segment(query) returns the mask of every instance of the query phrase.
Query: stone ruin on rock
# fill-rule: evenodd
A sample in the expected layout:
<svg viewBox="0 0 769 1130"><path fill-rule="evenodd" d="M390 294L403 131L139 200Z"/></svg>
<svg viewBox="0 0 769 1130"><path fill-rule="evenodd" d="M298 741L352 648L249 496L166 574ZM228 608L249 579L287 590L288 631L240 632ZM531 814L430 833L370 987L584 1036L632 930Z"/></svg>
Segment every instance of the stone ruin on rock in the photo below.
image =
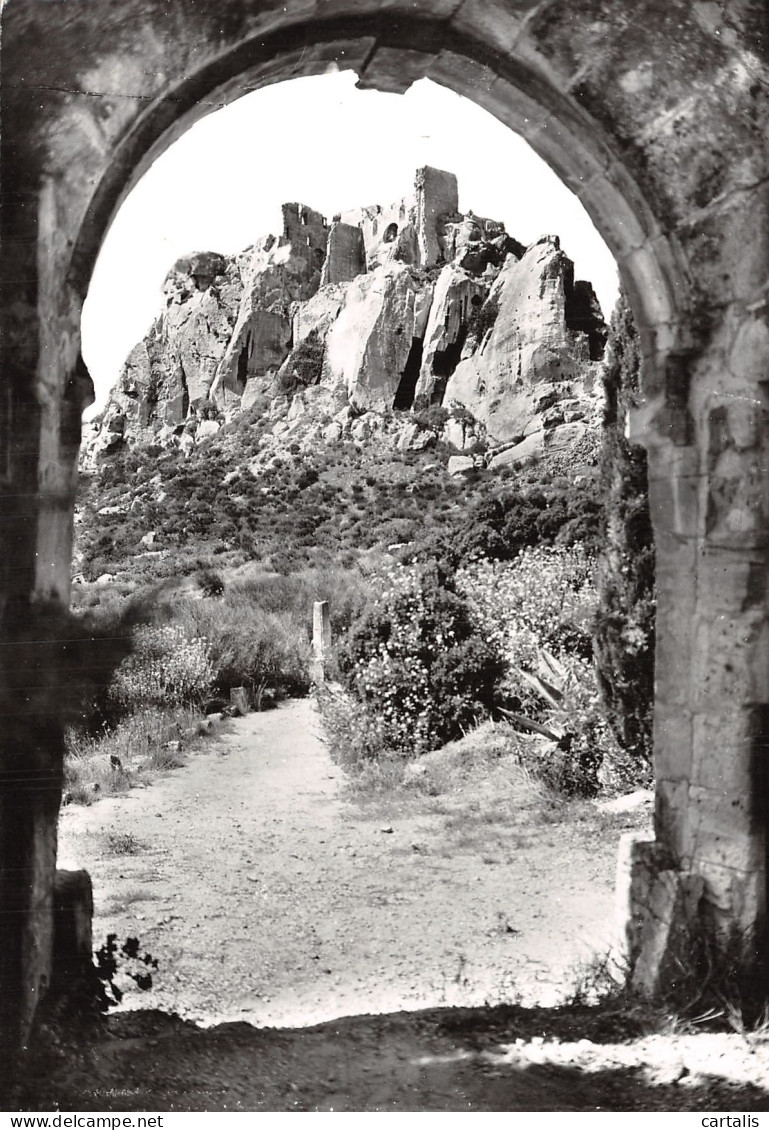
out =
<svg viewBox="0 0 769 1130"><path fill-rule="evenodd" d="M462 428L451 422L447 436L460 450L486 440L491 466L516 464L552 446L567 447L582 437L601 400L595 368L602 355L607 329L590 283L574 280L573 266L552 235L526 248L506 233L503 223L459 211L456 176L428 167L417 170L412 192L392 205L365 207L338 215L329 226L322 215L298 203L283 205L283 235L265 237L237 256L200 253L178 261L165 280L165 308L145 338L132 350L87 448L88 458L100 460L137 443L177 445L186 452L237 414L257 406L290 430L302 425L303 442L333 441L351 433L354 421L358 437L381 429L394 410L441 405L464 409ZM414 425L400 446L420 443Z"/></svg>

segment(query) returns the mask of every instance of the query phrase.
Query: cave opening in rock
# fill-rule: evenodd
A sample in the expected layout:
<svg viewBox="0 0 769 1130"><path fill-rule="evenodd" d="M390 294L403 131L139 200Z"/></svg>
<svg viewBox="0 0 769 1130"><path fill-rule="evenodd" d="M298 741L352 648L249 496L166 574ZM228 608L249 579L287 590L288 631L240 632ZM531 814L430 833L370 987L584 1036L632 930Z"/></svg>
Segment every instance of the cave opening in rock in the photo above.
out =
<svg viewBox="0 0 769 1130"><path fill-rule="evenodd" d="M423 347L423 339L414 337L408 356L396 393L393 403L393 408L397 410L407 410L412 407L417 383L420 373L422 361Z"/></svg>

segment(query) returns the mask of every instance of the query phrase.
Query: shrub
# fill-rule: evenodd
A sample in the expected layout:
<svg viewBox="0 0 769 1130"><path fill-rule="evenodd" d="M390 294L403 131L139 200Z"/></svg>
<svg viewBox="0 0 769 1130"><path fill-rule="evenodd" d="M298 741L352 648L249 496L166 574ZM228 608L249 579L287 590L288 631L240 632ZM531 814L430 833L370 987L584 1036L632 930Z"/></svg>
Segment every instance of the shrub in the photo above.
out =
<svg viewBox="0 0 769 1130"><path fill-rule="evenodd" d="M332 688L327 685L318 690L318 702L323 722L323 726L332 758L339 764L349 770L360 772L367 763L381 761L394 752L388 748L385 721L376 715L367 705L346 691Z"/></svg>
<svg viewBox="0 0 769 1130"><path fill-rule="evenodd" d="M98 1009L105 1013L109 1008L119 1005L125 993L125 983L128 979L139 989L145 991L151 989L153 984L152 971L157 971L159 963L150 953L140 953L140 941L135 937L128 937L118 946L118 935L109 933L105 942L94 954L94 973L98 989L95 995ZM122 977L123 983L122 987L118 982Z"/></svg>
<svg viewBox="0 0 769 1130"><path fill-rule="evenodd" d="M214 570L210 569L203 569L198 574L196 578L199 587L205 596L221 596L225 589L225 583L221 574Z"/></svg>
<svg viewBox="0 0 769 1130"><path fill-rule="evenodd" d="M268 686L280 694L304 694L309 688L310 648L306 626L303 622L298 623L288 612L276 613L265 612L247 602L229 598L229 591L224 600L179 602L176 615L189 633L205 633L215 688L226 696L233 686L249 685L255 692Z"/></svg>
<svg viewBox="0 0 769 1130"><path fill-rule="evenodd" d="M512 560L526 547L582 544L589 552L596 552L604 538L603 506L594 484L587 479L579 484L534 486L491 483L490 489L479 479L477 491L480 496L438 532L427 532L414 549L414 556L421 560L437 557L453 567L480 556L499 561Z"/></svg>
<svg viewBox="0 0 769 1130"><path fill-rule="evenodd" d="M473 337L480 344L487 332L493 328L499 314L499 301L497 297L489 295L481 305L475 307L468 324L468 338Z"/></svg>
<svg viewBox="0 0 769 1130"><path fill-rule="evenodd" d="M457 571L456 583L484 637L496 648L507 664L507 672L498 689L499 701L525 719L544 725L558 739L529 746L533 771L550 786L567 795L594 795L602 783L617 787L637 783L628 770L602 708L592 656L591 628L597 602L594 580L595 562L580 546L527 548L512 562L477 561Z"/></svg>
<svg viewBox="0 0 769 1130"><path fill-rule="evenodd" d="M214 679L214 672L206 640L199 636L187 636L182 627L175 625L156 627L145 625L134 630L133 652L116 670L109 691L111 699L128 711L150 706L171 706L199 702L210 692Z"/></svg>
<svg viewBox="0 0 769 1130"><path fill-rule="evenodd" d="M298 343L294 347L282 368L285 375L284 382L291 386L297 381L304 386L317 385L321 380L325 350L325 345L317 330L313 329Z"/></svg>
<svg viewBox="0 0 769 1130"><path fill-rule="evenodd" d="M384 744L390 749L417 754L438 746L487 713L493 704L494 686L503 669L494 650L471 625L465 603L453 589L447 575L434 565L415 567L393 566L385 569L378 579L381 590L365 607L359 620L352 626L337 651L339 667L350 691L383 723Z"/></svg>
<svg viewBox="0 0 769 1130"><path fill-rule="evenodd" d="M433 404L415 412L414 416L415 420L422 428L429 429L440 432L451 417L451 413L441 405Z"/></svg>
<svg viewBox="0 0 769 1130"><path fill-rule="evenodd" d="M481 632L512 665L526 667L536 663L538 651L545 646L559 656L575 652L589 656L591 652L590 623L597 603L593 581L594 561L580 545L568 548L550 547L526 548L511 562L494 562L479 558L456 572L456 587L466 601Z"/></svg>

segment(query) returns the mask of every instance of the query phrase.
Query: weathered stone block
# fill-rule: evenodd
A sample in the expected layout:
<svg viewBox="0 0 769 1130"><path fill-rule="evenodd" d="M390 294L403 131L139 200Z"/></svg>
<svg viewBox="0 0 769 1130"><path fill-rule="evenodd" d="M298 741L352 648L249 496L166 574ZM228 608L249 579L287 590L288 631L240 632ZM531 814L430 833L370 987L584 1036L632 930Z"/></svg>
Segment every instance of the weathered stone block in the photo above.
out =
<svg viewBox="0 0 769 1130"><path fill-rule="evenodd" d="M691 784L706 788L722 790L726 793L750 795L754 776L753 751L756 738L755 731L754 711L749 708L742 708L736 705L722 710L696 715L693 722L694 744L696 755L692 763Z"/></svg>
<svg viewBox="0 0 769 1130"><path fill-rule="evenodd" d="M59 1000L82 992L84 980L89 980L93 964L92 928L93 902L91 879L86 871L56 870L53 895L54 923L52 993Z"/></svg>
<svg viewBox="0 0 769 1130"><path fill-rule="evenodd" d="M688 817L691 830L691 849L683 859L687 867L713 863L737 871L750 872L760 867L765 849L763 835L757 835L755 817L750 808L750 794L725 792L721 790L692 785L689 790L688 805Z"/></svg>
<svg viewBox="0 0 769 1130"><path fill-rule="evenodd" d="M667 780L658 778L655 787L655 833L660 842L666 845L673 859L679 861L687 855L691 848L691 834L687 818L689 783L687 779Z"/></svg>
<svg viewBox="0 0 769 1130"><path fill-rule="evenodd" d="M766 570L760 554L755 551L738 552L733 549L727 552L711 547L704 547L698 558L698 598L701 608L706 609L709 615L731 615L740 614L753 605L762 606L766 596Z"/></svg>
<svg viewBox="0 0 769 1130"><path fill-rule="evenodd" d="M245 716L249 713L251 704L249 691L247 687L232 687L230 690L230 701L231 705L239 715Z"/></svg>
<svg viewBox="0 0 769 1130"><path fill-rule="evenodd" d="M638 956L647 888L649 884L648 876L655 873L668 863L663 846L658 842L645 839L643 833L634 831L622 834L619 844L615 884L615 944L618 960L630 971Z"/></svg>
<svg viewBox="0 0 769 1130"><path fill-rule="evenodd" d="M698 711L711 711L715 709L729 709L740 704L748 704L755 701L754 672L751 668L751 660L754 654L753 639L764 637L763 613L757 610L738 616L713 615L704 609L698 614L695 633L693 684L696 689L693 707Z"/></svg>
<svg viewBox="0 0 769 1130"><path fill-rule="evenodd" d="M704 888L703 878L696 874L669 870L637 876L636 881L640 887L648 881L644 897L643 921L638 936L638 955L633 967L632 985L646 996L653 996L675 985L683 973L690 971L692 938L698 930L698 911Z"/></svg>
<svg viewBox="0 0 769 1130"><path fill-rule="evenodd" d="M313 633L312 644L313 650L312 679L315 684L322 684L325 679L325 668L331 653L331 647L332 639L331 632L330 609L328 601L316 601L313 605Z"/></svg>
<svg viewBox="0 0 769 1130"><path fill-rule="evenodd" d="M672 703L666 698L664 702L657 700L654 724L655 772L659 780L689 780L693 762L693 731L691 714L674 699Z"/></svg>
<svg viewBox="0 0 769 1130"><path fill-rule="evenodd" d="M659 701L669 706L677 705L680 709L691 710L692 691L692 671L687 665L693 652L695 595L692 578L677 577L673 593L666 589L657 577L658 591L655 648L656 653L655 668L657 675L656 685ZM680 604L674 598L681 593ZM686 560L689 554L681 557Z"/></svg>
<svg viewBox="0 0 769 1130"><path fill-rule="evenodd" d="M644 436L644 442L649 449L649 504L655 531L661 535L670 534L679 538L694 539L702 532L700 496L700 473L694 457L687 460L688 466L671 468L666 459L659 459L649 436Z"/></svg>
<svg viewBox="0 0 769 1130"><path fill-rule="evenodd" d="M732 942L736 931L744 938L746 948L760 939L760 930L767 911L765 879L761 869L745 872L713 862L698 865L705 881L703 904L708 925L712 927L715 933Z"/></svg>
<svg viewBox="0 0 769 1130"><path fill-rule="evenodd" d="M705 215L701 214L681 226L679 236L684 250L695 273L695 284L702 302L710 306L738 299L747 302L766 282L766 266L769 256L769 188L764 184L752 193L750 207L745 207L746 200L737 193L727 197Z"/></svg>

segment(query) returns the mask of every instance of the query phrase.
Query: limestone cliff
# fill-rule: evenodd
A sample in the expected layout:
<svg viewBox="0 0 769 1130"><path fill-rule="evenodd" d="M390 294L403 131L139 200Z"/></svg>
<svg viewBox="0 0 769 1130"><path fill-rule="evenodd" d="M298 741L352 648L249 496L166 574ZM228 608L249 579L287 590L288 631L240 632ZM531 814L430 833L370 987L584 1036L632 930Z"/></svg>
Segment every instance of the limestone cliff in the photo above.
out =
<svg viewBox="0 0 769 1130"><path fill-rule="evenodd" d="M490 464L515 463L558 439L578 436L582 420L593 411L594 368L602 353L606 327L590 284L573 280L573 267L555 237L545 237L527 249L507 234L500 222L458 212L456 177L430 168L418 170L413 191L395 204L343 213L328 226L322 216L300 204L284 205L282 236L267 236L238 256L199 253L177 262L165 282L165 308L148 334L131 352L88 449L96 460L135 443L177 444L185 451L216 432L221 423L246 410L267 412L278 437L304 416L308 442L330 442L355 430L357 443L374 430L391 432L383 421L395 412L443 405L453 411L443 437L460 449L486 444ZM415 423L396 435L400 447L427 442Z"/></svg>
<svg viewBox="0 0 769 1130"><path fill-rule="evenodd" d="M564 422L559 404L578 396L583 389L591 360L591 334L570 326L570 305L574 291L572 265L562 251L557 237L544 237L518 259L509 255L479 311L476 333L468 338L460 360L446 383L444 398L461 403L486 425L488 432L501 442L542 430L547 422ZM601 338L603 331L593 326L594 337Z"/></svg>

